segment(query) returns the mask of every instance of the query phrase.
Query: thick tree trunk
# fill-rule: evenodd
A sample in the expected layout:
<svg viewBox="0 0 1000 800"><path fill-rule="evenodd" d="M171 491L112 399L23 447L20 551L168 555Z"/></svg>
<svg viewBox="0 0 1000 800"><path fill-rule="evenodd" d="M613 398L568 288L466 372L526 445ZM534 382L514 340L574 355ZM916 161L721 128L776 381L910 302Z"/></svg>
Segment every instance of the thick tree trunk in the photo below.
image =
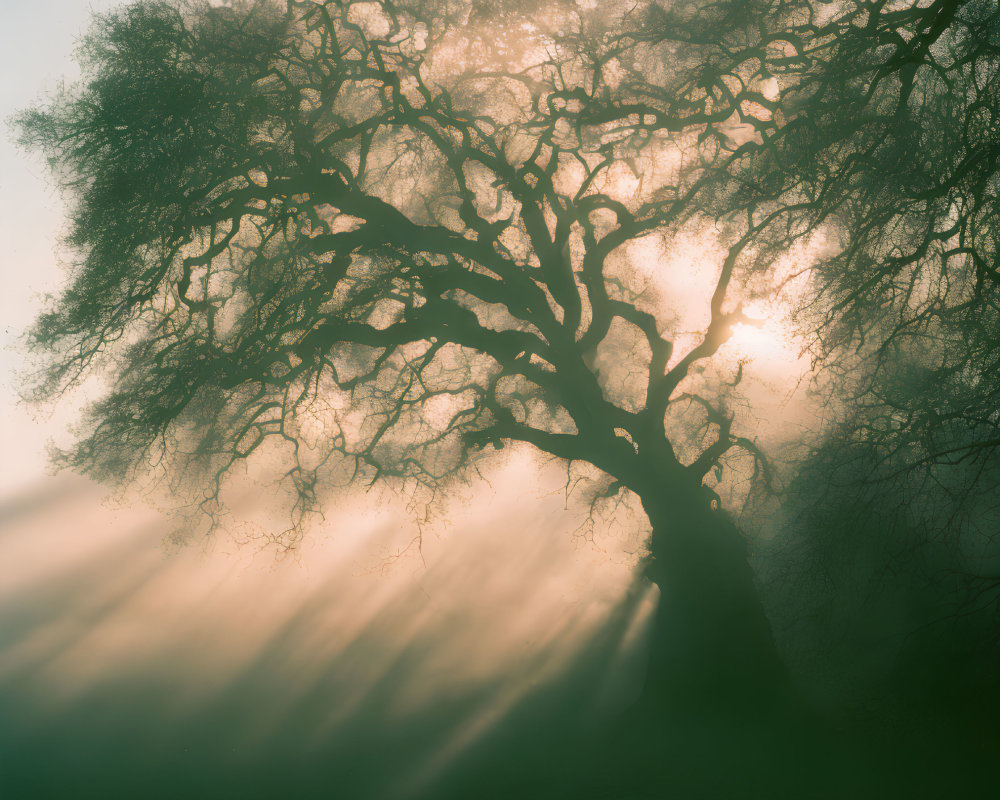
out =
<svg viewBox="0 0 1000 800"><path fill-rule="evenodd" d="M697 486L687 493L664 493L642 499L653 527L646 576L660 587L661 597L652 630L647 684L641 701L651 709L674 709L715 716L744 716L790 708L793 695L790 680L778 654L772 631L759 598L743 537L723 512L712 508L709 492Z"/></svg>
<svg viewBox="0 0 1000 800"><path fill-rule="evenodd" d="M654 529L646 576L660 587L661 597L652 624L645 684L635 703L606 726L587 778L587 790L577 796L603 800L614 797L802 797L815 787L828 751L815 721L798 699L777 652L776 643L758 595L743 538L725 514L711 507L709 491L688 484L688 492L647 492L641 497Z"/></svg>

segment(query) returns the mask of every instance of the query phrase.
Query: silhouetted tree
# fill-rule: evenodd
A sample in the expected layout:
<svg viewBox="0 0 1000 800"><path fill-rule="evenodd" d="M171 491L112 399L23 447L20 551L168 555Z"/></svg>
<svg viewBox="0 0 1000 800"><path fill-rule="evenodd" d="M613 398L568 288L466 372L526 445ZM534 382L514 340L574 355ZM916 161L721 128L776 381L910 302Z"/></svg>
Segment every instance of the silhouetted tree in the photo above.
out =
<svg viewBox="0 0 1000 800"><path fill-rule="evenodd" d="M794 224L822 231L830 246L811 271L816 297L802 315L804 325L819 332L813 351L825 368L821 375L838 406L824 461L841 460L840 481L850 479L858 496L879 496L881 505L897 508L924 537L961 539L966 571L982 590L996 576L993 537L996 519L992 503L1000 450L998 277L1000 152L1000 9L994 0L938 0L922 3L855 2L842 4L830 20L815 29L782 105L782 126L739 165L739 171L759 202L802 203Z"/></svg>
<svg viewBox="0 0 1000 800"><path fill-rule="evenodd" d="M103 478L119 479L154 467L201 475L212 505L228 469L276 440L302 513L317 503L324 483L393 479L433 485L454 477L483 450L517 440L570 463L592 464L601 474L590 499L597 505L637 496L652 526L646 573L664 592L656 670L679 684L711 689L781 683L781 673L741 537L705 483L733 447L757 452L734 424L723 382L709 380L703 367L744 317L737 302L742 274L764 269L789 237L760 238L785 212L738 208L727 166L775 122L765 82L787 65L791 39L767 33L764 18L780 29L810 22L808 3L551 4L398 2L357 3L294 1L227 4L144 1L99 18L81 50L84 80L20 119L23 142L44 151L72 202L72 283L33 331L33 343L52 358L38 394L49 397L101 365L110 370L112 389L88 411L87 429L65 463ZM671 298L641 287L629 244L649 236L662 245L691 229L722 252L699 340L678 352L671 340ZM687 416L683 435L668 435L665 419Z"/></svg>
<svg viewBox="0 0 1000 800"><path fill-rule="evenodd" d="M458 479L490 449L521 441L570 465L590 465L593 509L637 501L651 525L645 574L661 588L648 699L761 708L783 695L785 681L743 542L713 489L730 453L743 451L762 480L765 462L733 411L742 369L715 359L743 315L746 288L798 244L813 243L812 296L800 312L836 422L796 481L788 510L819 519L796 566L838 568L863 556L874 572L895 563L945 563L966 573L976 602L993 602L991 574L962 560L960 547L926 561L912 554L927 530L990 543L1000 434L997 163L1000 156L1000 11L995 0L717 0L613 2L269 1L227 3L143 0L99 19L81 49L84 80L19 118L23 142L45 152L72 205L72 282L31 334L48 367L35 386L47 398L94 372L109 378L109 392L89 410L83 435L64 463L118 481L152 470L198 485L210 513L233 466L265 454L282 465L296 501L294 524L339 485L380 480L436 488ZM676 312L699 299L656 283L659 264L693 238L715 269L695 341L686 340ZM839 594L878 579L841 569ZM899 591L919 594L909 577Z"/></svg>
<svg viewBox="0 0 1000 800"><path fill-rule="evenodd" d="M330 483L387 479L436 486L458 475L485 449L518 440L565 461L595 466L594 505L638 498L652 526L647 573L665 592L656 664L712 691L780 673L742 542L709 486L734 448L761 455L741 432L727 401L734 389L705 367L744 317L739 302L745 279L766 272L793 244L822 236L829 245L814 272L815 300L804 317L820 331L816 353L857 406L839 432L881 449L908 472L989 456L996 447L995 306L998 22L992 0L828 3L799 0L645 3L412 3L142 2L101 18L82 49L85 80L21 119L24 142L45 150L74 203L69 243L79 256L71 286L33 332L36 345L54 356L38 391L51 396L98 364L110 365L114 389L89 412L89 428L67 462L114 479L169 462L171 474L200 475L213 504L229 468L277 441L303 514ZM662 255L693 231L721 253L698 341L679 348L671 306L690 302L646 283L634 243L643 239Z"/></svg>

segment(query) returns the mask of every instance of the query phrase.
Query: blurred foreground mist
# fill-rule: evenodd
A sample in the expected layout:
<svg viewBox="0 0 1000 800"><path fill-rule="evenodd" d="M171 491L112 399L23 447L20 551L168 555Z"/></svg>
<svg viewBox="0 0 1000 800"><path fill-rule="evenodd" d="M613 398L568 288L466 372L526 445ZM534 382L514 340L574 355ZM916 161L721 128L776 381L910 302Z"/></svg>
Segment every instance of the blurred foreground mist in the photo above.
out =
<svg viewBox="0 0 1000 800"><path fill-rule="evenodd" d="M233 525L203 539L179 536L176 521L143 504L111 501L97 485L64 473L0 503L0 798L344 798L348 800L490 798L629 800L667 798L931 798L976 796L992 784L990 765L1000 750L993 713L1000 705L997 667L984 640L992 618L951 609L948 553L911 548L912 530L896 530L904 557L880 552L894 541L876 515L867 530L852 513L813 515L757 548L756 563L779 643L812 716L797 721L676 718L630 706L645 680L645 625L658 599L635 581L642 531L629 518L587 527L584 511L566 499L566 473L509 447L504 464L440 504L421 534L405 499L387 492L344 496L291 552L248 534L278 502L259 484L234 503Z"/></svg>
<svg viewBox="0 0 1000 800"><path fill-rule="evenodd" d="M354 496L339 505L289 554L219 533L209 541L170 548L171 521L149 508L111 504L98 486L65 474L41 483L0 507L0 748L3 797L441 797L435 787L499 728L512 713L547 719L599 720L624 708L642 683L641 625L656 601L650 596L623 606L636 561L613 540L604 547L574 532L581 520L566 512L564 494L542 490L553 477L517 458L473 504L445 504L449 524L425 528L420 548L401 499ZM551 686L582 665L589 689L582 708L579 693L563 696ZM245 504L267 504L267 493L258 493Z"/></svg>

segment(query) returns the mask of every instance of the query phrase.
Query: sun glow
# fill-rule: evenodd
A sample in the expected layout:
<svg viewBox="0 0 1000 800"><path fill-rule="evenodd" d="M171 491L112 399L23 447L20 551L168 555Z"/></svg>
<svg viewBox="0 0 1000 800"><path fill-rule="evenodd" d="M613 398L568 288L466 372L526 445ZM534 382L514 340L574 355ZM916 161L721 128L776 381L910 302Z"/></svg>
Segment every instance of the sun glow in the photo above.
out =
<svg viewBox="0 0 1000 800"><path fill-rule="evenodd" d="M778 307L768 314L761 313L758 306L751 304L744 313L748 321L734 323L730 337L722 352L732 359L753 365L755 369L771 378L798 379L809 365L803 353L803 342L791 322L791 307Z"/></svg>
<svg viewBox="0 0 1000 800"><path fill-rule="evenodd" d="M726 374L743 365L745 378L751 376L789 386L798 383L810 369L803 336L799 333L795 318L808 292L809 266L815 259L817 245L810 242L786 254L765 270L748 276L736 275L728 288L723 313L732 314L738 312L744 319L730 325L728 337L711 363ZM623 262L613 277L622 282L636 305L657 317L662 333L675 344L668 367L673 367L702 342L710 321L711 300L727 252L713 226L697 225L674 235L650 235L627 244Z"/></svg>

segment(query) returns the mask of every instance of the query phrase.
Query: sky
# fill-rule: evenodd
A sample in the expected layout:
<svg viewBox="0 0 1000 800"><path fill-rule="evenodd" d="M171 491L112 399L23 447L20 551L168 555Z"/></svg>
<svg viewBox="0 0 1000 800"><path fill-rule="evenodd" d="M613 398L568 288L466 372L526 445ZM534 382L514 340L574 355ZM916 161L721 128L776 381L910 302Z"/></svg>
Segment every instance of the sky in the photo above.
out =
<svg viewBox="0 0 1000 800"><path fill-rule="evenodd" d="M50 427L18 403L17 373L25 367L19 347L19 337L41 307L43 295L57 290L61 275L56 252L59 233L64 227L62 202L45 175L45 166L38 157L27 157L14 145L11 127L5 123L0 141L0 239L4 244L0 259L0 432L4 454L0 462L0 497L6 497L40 480L45 474L46 462L45 445ZM62 78L76 74L72 51L92 12L112 8L116 3L106 0L37 0L0 3L0 117L4 122L47 92L56 88Z"/></svg>

